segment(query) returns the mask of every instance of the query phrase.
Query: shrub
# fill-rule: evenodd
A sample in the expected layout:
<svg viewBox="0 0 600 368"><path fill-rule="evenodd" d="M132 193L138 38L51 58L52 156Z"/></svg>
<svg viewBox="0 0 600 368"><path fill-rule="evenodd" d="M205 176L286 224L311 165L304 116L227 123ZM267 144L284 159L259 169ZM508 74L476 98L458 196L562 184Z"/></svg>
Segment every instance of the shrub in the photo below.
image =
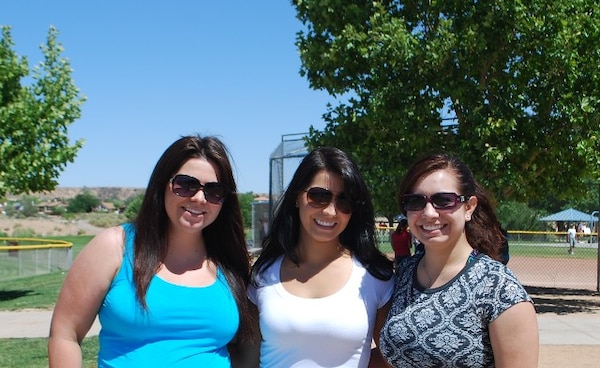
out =
<svg viewBox="0 0 600 368"><path fill-rule="evenodd" d="M35 230L31 228L18 227L17 228L15 224L15 229L14 227L13 232L12 237L23 238L32 238L36 236L36 234Z"/></svg>
<svg viewBox="0 0 600 368"><path fill-rule="evenodd" d="M67 210L72 213L87 213L92 212L95 207L99 206L101 202L99 198L95 196L89 191L85 191L82 193L77 195L69 201L68 205Z"/></svg>
<svg viewBox="0 0 600 368"><path fill-rule="evenodd" d="M497 209L497 216L503 227L508 230L515 230L534 231L543 230L544 224L538 220L538 211L527 206L526 204L512 201L508 201L499 205Z"/></svg>
<svg viewBox="0 0 600 368"><path fill-rule="evenodd" d="M136 196L129 202L129 203L127 207L124 212L125 217L128 221L132 221L136 218L142 203L144 194L140 194Z"/></svg>

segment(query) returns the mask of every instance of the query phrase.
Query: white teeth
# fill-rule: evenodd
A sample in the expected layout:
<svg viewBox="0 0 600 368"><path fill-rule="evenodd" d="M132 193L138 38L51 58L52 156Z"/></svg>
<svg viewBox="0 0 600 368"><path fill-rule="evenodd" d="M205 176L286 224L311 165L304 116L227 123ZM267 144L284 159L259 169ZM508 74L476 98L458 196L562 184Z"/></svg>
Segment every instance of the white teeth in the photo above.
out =
<svg viewBox="0 0 600 368"><path fill-rule="evenodd" d="M204 213L204 211L197 210L190 208L185 208L186 211L192 213L190 214L199 215Z"/></svg>
<svg viewBox="0 0 600 368"><path fill-rule="evenodd" d="M442 228L444 226L439 224L437 225L424 225L422 226L424 230L431 231L438 230Z"/></svg>
<svg viewBox="0 0 600 368"><path fill-rule="evenodd" d="M335 222L329 222L317 219L315 221L318 225L330 227L335 225Z"/></svg>

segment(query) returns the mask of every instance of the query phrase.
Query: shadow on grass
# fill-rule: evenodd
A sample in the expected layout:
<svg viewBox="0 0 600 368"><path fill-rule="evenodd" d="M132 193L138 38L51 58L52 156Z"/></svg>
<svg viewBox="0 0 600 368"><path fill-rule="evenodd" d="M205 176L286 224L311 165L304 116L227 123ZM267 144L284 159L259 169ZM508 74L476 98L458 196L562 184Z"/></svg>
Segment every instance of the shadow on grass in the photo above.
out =
<svg viewBox="0 0 600 368"><path fill-rule="evenodd" d="M600 314L600 293L595 291L579 289L552 288L540 287L531 287L525 286L526 289L534 301L537 313L539 314L548 313L553 313L561 315L566 315L576 313L581 313Z"/></svg>
<svg viewBox="0 0 600 368"><path fill-rule="evenodd" d="M3 301L8 301L16 299L23 297L34 295L36 293L32 290L0 290L0 302Z"/></svg>

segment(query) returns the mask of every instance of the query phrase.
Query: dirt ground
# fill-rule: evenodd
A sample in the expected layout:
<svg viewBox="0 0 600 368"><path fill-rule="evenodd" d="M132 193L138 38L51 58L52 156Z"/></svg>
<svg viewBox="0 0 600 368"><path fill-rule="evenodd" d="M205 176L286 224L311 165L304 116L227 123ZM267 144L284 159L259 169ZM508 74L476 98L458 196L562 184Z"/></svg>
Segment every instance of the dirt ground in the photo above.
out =
<svg viewBox="0 0 600 368"><path fill-rule="evenodd" d="M600 318L600 294L589 290L579 290L537 287L527 287L528 292L532 297L534 301L538 315L548 314L561 316L562 315L583 315L587 318ZM600 345L540 345L539 363L538 368L572 367L581 368L596 367L600 366Z"/></svg>
<svg viewBox="0 0 600 368"><path fill-rule="evenodd" d="M534 300L538 315L549 313L559 315L585 314L587 318L600 318L600 293L589 290L548 287L527 287L528 291ZM14 229L22 228L35 230L35 236L86 235L95 235L103 229L91 225L85 221L67 221L61 218L39 219L9 219L4 216L0 216L0 231L12 236ZM600 363L600 345L540 345L540 353L539 368L570 367L584 368L591 367L598 367ZM527 265L527 269L531 269L531 265Z"/></svg>
<svg viewBox="0 0 600 368"><path fill-rule="evenodd" d="M540 345L540 350L538 366L540 368L561 368L566 367L571 368L597 368L600 364L600 345Z"/></svg>
<svg viewBox="0 0 600 368"><path fill-rule="evenodd" d="M35 236L85 235L96 235L103 229L98 227L93 226L86 221L81 220L71 221L66 220L61 217L35 218L18 219L8 218L0 214L0 233L6 233L9 237L14 235L15 228L24 230L29 229L34 231Z"/></svg>

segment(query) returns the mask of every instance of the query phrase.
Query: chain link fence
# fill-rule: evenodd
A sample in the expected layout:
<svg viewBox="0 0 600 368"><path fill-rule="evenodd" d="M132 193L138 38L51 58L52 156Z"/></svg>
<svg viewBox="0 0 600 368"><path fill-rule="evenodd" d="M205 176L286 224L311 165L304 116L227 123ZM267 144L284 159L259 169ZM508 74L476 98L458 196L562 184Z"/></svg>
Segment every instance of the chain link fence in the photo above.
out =
<svg viewBox="0 0 600 368"><path fill-rule="evenodd" d="M523 285L533 287L600 291L600 257L598 249L598 233L578 233L574 251L570 253L566 232L508 231L509 237L510 260L507 265L517 276ZM377 226L376 233L380 249L387 254L393 255L390 240L391 233L396 228L385 226Z"/></svg>
<svg viewBox="0 0 600 368"><path fill-rule="evenodd" d="M4 238L0 237L0 280L7 280L50 273L56 271L69 269L73 259L72 248L73 244L69 242L58 240L23 238Z"/></svg>
<svg viewBox="0 0 600 368"><path fill-rule="evenodd" d="M270 169L269 188L269 225L271 222L274 209L278 201L281 197L293 175L303 158L308 154L305 139L307 133L298 133L296 134L290 134L282 135L281 141L270 156L270 160L269 165Z"/></svg>

